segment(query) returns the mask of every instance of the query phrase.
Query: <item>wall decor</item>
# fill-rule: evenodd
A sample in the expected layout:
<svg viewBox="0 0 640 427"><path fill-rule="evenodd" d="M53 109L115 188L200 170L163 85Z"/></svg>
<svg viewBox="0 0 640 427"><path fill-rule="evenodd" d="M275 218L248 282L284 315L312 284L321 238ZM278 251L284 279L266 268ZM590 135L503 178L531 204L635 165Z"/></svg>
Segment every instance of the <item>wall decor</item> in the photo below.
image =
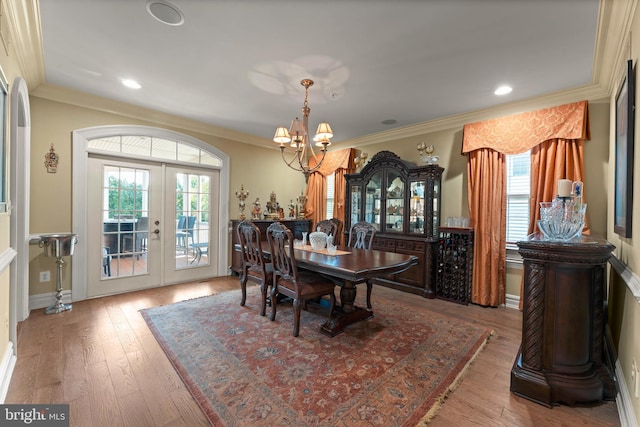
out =
<svg viewBox="0 0 640 427"><path fill-rule="evenodd" d="M7 212L8 174L6 131L7 127L7 105L8 83L3 71L0 67L0 213Z"/></svg>
<svg viewBox="0 0 640 427"><path fill-rule="evenodd" d="M55 151L53 143L52 142L49 152L45 154L45 160L44 164L46 168L48 173L56 173L58 164L59 158L56 152Z"/></svg>
<svg viewBox="0 0 640 427"><path fill-rule="evenodd" d="M633 195L633 173L634 151L635 85L635 73L632 60L628 60L625 77L616 97L615 154L615 193L614 216L614 232L622 237L631 237L632 225Z"/></svg>

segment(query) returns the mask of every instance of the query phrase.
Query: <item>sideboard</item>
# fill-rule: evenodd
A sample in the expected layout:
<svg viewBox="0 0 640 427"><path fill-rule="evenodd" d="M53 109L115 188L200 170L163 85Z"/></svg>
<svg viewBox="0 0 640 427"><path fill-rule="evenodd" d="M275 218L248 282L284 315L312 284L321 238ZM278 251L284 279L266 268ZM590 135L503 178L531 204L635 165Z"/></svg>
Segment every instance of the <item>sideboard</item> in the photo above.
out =
<svg viewBox="0 0 640 427"><path fill-rule="evenodd" d="M241 220L232 220L232 235L231 239L232 245L232 258L231 269L233 273L240 274L242 264L241 253L234 249L235 245L240 243L237 233L237 227ZM310 232L311 224L311 220L302 220L297 219L293 220L280 220L278 221L291 230L295 239L302 240L302 232ZM267 241L266 231L270 224L276 221L273 220L251 220L260 229L261 235L261 240L265 242Z"/></svg>
<svg viewBox="0 0 640 427"><path fill-rule="evenodd" d="M606 263L615 247L604 239L583 236L574 242L544 241L540 234L532 234L525 240L517 243L524 262L524 286L522 340L520 349L511 372L511 389L513 393L549 407L559 403L576 404L608 400L615 397L615 388L613 380L605 363L603 339L606 319L605 302Z"/></svg>

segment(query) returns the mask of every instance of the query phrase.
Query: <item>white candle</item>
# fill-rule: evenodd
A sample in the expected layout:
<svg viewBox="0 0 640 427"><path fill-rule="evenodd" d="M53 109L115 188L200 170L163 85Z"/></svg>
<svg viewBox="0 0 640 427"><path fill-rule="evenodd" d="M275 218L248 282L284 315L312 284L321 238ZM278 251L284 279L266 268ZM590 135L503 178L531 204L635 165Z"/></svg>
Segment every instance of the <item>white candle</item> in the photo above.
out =
<svg viewBox="0 0 640 427"><path fill-rule="evenodd" d="M559 180L558 181L558 196L561 197L570 197L571 193L572 185L572 181L567 179L561 179Z"/></svg>

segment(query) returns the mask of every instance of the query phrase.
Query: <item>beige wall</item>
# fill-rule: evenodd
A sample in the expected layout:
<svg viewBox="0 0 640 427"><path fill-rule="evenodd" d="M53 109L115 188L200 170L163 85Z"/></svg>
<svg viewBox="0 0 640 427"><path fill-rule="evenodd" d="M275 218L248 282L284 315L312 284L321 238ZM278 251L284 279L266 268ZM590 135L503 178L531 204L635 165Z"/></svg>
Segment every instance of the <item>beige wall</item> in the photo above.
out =
<svg viewBox="0 0 640 427"><path fill-rule="evenodd" d="M70 231L72 227L72 157L71 133L75 130L100 125L138 125L163 127L153 122L138 120L31 96L32 141L31 150L31 213L30 230L32 234ZM281 205L286 205L291 199L295 199L305 187L304 175L286 168L277 149L268 149L175 128L169 129L186 134L208 143L229 155L230 159L230 219L237 218L239 213L235 192L243 186L250 194L247 200L247 214L256 197L260 197L264 205L274 190ZM30 295L53 292L55 288L55 273L50 282L39 283L39 271L55 271L55 259L45 257L37 246L32 246L30 253ZM52 143L60 159L56 174L47 173L44 164L44 157ZM70 289L70 268L66 268L63 277L63 289Z"/></svg>
<svg viewBox="0 0 640 427"><path fill-rule="evenodd" d="M469 216L467 193L467 157L461 154L462 140L462 127L460 127L397 140L389 142L369 145L362 145L357 148L367 153L369 158L383 150L389 150L406 160L421 164L416 147L418 143L432 144L439 159L439 165L445 168L442 184L442 207L441 216L443 220L450 216ZM585 142L585 195L588 205L587 213L592 235L605 237L607 228L607 185L609 158L609 102L590 103L591 140ZM507 271L506 294L520 296L521 269L509 267ZM522 111L513 111L514 114Z"/></svg>
<svg viewBox="0 0 640 427"><path fill-rule="evenodd" d="M637 423L640 424L640 399L634 396L632 376L632 365L635 360L637 369L640 359L640 305L621 278L612 269L609 287L609 323L618 353L618 360L623 371L628 393L632 400ZM635 102L636 107L635 122L634 185L632 238L622 238L614 232L614 199L615 130L613 126L609 133L610 145L608 154L612 162L607 172L608 206L607 238L616 248L614 253L631 271L637 282L640 269L640 194L640 144L640 134L639 93L637 88ZM623 57L616 74L617 82L611 98L610 117L611 123L615 123L615 96L626 70L626 59L632 59L636 70L636 87L639 83L637 71L638 58L640 57L640 9L636 8L629 33L630 38L624 41Z"/></svg>

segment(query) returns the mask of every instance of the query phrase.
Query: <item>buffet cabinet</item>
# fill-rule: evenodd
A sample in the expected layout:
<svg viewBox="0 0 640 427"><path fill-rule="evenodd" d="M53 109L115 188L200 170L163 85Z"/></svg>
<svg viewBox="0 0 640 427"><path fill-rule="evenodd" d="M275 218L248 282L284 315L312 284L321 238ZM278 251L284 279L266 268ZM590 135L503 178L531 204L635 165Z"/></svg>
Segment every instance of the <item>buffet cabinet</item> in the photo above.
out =
<svg viewBox="0 0 640 427"><path fill-rule="evenodd" d="M583 236L580 240L568 242L542 240L541 234L534 234L517 243L524 262L524 282L522 338L521 346L511 372L511 391L515 394L549 407L559 403L574 404L592 403L615 398L615 384L610 374L611 368L605 365L604 336L606 318L605 299L606 265L615 247L603 239Z"/></svg>
<svg viewBox="0 0 640 427"><path fill-rule="evenodd" d="M462 304L468 305L471 300L471 291L473 266L474 228L439 227L439 240L437 258L437 266L435 294L436 298L443 299Z"/></svg>
<svg viewBox="0 0 640 427"><path fill-rule="evenodd" d="M369 222L377 229L372 244L372 249L415 255L419 260L417 265L399 274L375 278L374 283L431 298L434 297L435 270L436 254L439 236L441 183L443 168L437 165L417 166L413 163L403 160L391 151L380 151L362 169L360 173L346 175L345 242L352 224L361 221Z"/></svg>
<svg viewBox="0 0 640 427"><path fill-rule="evenodd" d="M237 232L237 227L241 220L232 220L232 235L231 239L232 245L232 258L231 269L233 273L240 274L242 269L242 261L241 252L235 249L236 245L240 244ZM302 240L302 232L310 232L311 226L311 220L277 220L291 230L294 236L294 239ZM277 221L271 220L251 220L259 228L261 235L261 239L266 245L267 239L266 231L269 225Z"/></svg>

